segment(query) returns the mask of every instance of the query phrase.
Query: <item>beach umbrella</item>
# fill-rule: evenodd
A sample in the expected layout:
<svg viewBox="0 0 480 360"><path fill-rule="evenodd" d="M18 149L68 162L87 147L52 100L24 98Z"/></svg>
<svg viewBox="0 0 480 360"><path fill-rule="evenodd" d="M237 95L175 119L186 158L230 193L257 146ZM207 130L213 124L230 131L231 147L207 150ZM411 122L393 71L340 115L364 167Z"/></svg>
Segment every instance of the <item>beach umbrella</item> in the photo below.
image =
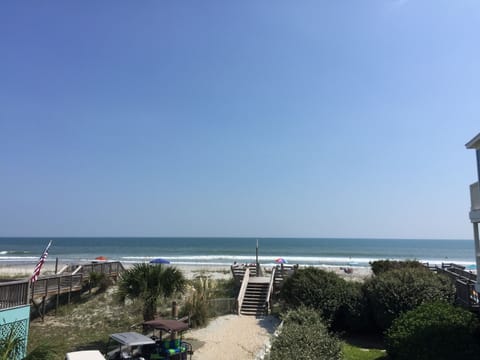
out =
<svg viewBox="0 0 480 360"><path fill-rule="evenodd" d="M275 263L280 264L286 264L287 262L287 260L283 258L279 257L281 258L276 258L275 261Z"/></svg>
<svg viewBox="0 0 480 360"><path fill-rule="evenodd" d="M95 258L95 260L100 261L107 261L107 258L104 256L99 256Z"/></svg>
<svg viewBox="0 0 480 360"><path fill-rule="evenodd" d="M153 259L148 263L153 264L170 264L170 261L167 260L162 258L157 258Z"/></svg>

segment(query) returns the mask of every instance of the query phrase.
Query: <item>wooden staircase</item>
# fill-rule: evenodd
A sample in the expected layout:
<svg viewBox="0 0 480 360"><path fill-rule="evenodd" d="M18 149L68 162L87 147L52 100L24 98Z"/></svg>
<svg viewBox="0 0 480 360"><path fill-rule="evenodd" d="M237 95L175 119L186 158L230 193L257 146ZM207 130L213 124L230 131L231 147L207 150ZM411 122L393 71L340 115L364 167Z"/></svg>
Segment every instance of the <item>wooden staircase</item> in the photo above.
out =
<svg viewBox="0 0 480 360"><path fill-rule="evenodd" d="M267 315L267 298L269 290L270 282L270 278L266 277L250 277L246 289L243 301L241 306L240 313L241 315L260 316Z"/></svg>
<svg viewBox="0 0 480 360"><path fill-rule="evenodd" d="M239 315L243 315L260 316L267 315L271 312L272 300L278 293L284 280L293 273L297 269L298 265L294 266L283 265L274 267L271 272L269 277L257 276L256 266L248 265L235 265L231 267L236 284L240 287L236 303L236 308Z"/></svg>

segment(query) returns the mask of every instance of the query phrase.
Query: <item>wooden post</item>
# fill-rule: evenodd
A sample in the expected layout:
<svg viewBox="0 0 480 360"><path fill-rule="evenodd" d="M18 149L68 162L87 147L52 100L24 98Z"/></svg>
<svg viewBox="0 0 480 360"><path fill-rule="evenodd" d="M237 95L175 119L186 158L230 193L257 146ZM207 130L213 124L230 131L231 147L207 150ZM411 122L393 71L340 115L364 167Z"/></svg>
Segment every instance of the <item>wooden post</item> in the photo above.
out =
<svg viewBox="0 0 480 360"><path fill-rule="evenodd" d="M178 319L178 305L176 301L172 301L172 318L177 319Z"/></svg>
<svg viewBox="0 0 480 360"><path fill-rule="evenodd" d="M46 296L43 296L42 299L41 309L40 313L42 321L43 323L44 319L44 318L46 310Z"/></svg>
<svg viewBox="0 0 480 360"><path fill-rule="evenodd" d="M59 298L61 290L60 281L61 278L59 277L57 277L57 287L56 302L55 315L57 315L57 311L59 306Z"/></svg>
<svg viewBox="0 0 480 360"><path fill-rule="evenodd" d="M55 274L59 273L58 272L58 261L59 261L58 257L56 257L55 268Z"/></svg>
<svg viewBox="0 0 480 360"><path fill-rule="evenodd" d="M73 283L73 275L70 275L70 286L68 294L68 304L70 304L71 300L71 295Z"/></svg>
<svg viewBox="0 0 480 360"><path fill-rule="evenodd" d="M258 238L256 241L256 276L260 276L260 266L258 258L259 248Z"/></svg>

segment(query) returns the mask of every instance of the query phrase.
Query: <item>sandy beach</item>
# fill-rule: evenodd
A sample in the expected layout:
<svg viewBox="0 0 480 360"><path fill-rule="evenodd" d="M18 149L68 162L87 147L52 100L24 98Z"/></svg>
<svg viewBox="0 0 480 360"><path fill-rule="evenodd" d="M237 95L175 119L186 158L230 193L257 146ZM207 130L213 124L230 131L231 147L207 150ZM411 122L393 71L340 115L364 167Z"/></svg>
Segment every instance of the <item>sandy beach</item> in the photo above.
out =
<svg viewBox="0 0 480 360"><path fill-rule="evenodd" d="M179 265L173 264L169 266L174 266L181 270L187 279L193 279L202 275L207 276L213 279L228 279L232 276L230 266L196 265ZM14 278L18 279L27 278L32 274L35 264L25 264L5 263L0 265L0 277ZM347 280L356 281L362 281L371 275L371 269L366 267L351 267L351 272L347 272L345 267L329 266L318 266L322 269L333 272ZM55 263L46 263L42 268L41 275L51 275L55 273ZM271 267L264 267L264 273L268 276L271 271ZM62 269L64 266L69 265L60 262L57 269ZM125 269L134 266L131 264L124 264Z"/></svg>

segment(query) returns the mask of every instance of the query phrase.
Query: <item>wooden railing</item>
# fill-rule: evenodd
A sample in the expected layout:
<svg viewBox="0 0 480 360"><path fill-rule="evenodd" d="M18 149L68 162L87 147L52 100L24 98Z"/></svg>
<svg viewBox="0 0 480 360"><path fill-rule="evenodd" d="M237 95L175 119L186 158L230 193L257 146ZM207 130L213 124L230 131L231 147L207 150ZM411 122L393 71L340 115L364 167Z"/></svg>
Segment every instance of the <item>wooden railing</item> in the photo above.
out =
<svg viewBox="0 0 480 360"><path fill-rule="evenodd" d="M477 278L476 274L464 270L464 267L453 263L442 263L441 266L430 266L427 262L426 266L431 270L439 274L443 274L449 277L455 285L456 293L456 303L467 308L480 308L480 303L479 295L475 289L475 285Z"/></svg>
<svg viewBox="0 0 480 360"><path fill-rule="evenodd" d="M64 274L54 275L43 277L39 277L31 286L31 298L40 297L46 297L59 294L75 291L81 290L85 276L81 273L79 274Z"/></svg>
<svg viewBox="0 0 480 360"><path fill-rule="evenodd" d="M250 275L250 269L247 267L244 274L241 287L239 293L237 300L237 311L240 316L240 313L244 298Z"/></svg>
<svg viewBox="0 0 480 360"><path fill-rule="evenodd" d="M89 274L93 272L97 273L101 273L105 274L109 276L117 276L126 269L121 262L116 261L114 262L95 262L86 264L70 266L66 268L62 269L64 273L69 273L76 274L81 273L85 275L83 276L89 277Z"/></svg>
<svg viewBox="0 0 480 360"><path fill-rule="evenodd" d="M45 276L40 276L34 283L30 283L30 279L15 281L11 281L0 283L0 309L2 309L29 304L30 299L38 298L40 297L44 298L55 295L77 291L82 289L83 284L93 272L106 274L111 277L115 277L125 270L121 262L101 262L81 265L69 266L62 268L58 274Z"/></svg>
<svg viewBox="0 0 480 360"><path fill-rule="evenodd" d="M4 309L18 306L27 305L29 302L29 280L21 280L19 281L12 281L0 283L0 309Z"/></svg>
<svg viewBox="0 0 480 360"><path fill-rule="evenodd" d="M271 309L271 301L275 279L275 274L276 270L274 267L271 274L269 286L265 304L267 316L270 313Z"/></svg>

